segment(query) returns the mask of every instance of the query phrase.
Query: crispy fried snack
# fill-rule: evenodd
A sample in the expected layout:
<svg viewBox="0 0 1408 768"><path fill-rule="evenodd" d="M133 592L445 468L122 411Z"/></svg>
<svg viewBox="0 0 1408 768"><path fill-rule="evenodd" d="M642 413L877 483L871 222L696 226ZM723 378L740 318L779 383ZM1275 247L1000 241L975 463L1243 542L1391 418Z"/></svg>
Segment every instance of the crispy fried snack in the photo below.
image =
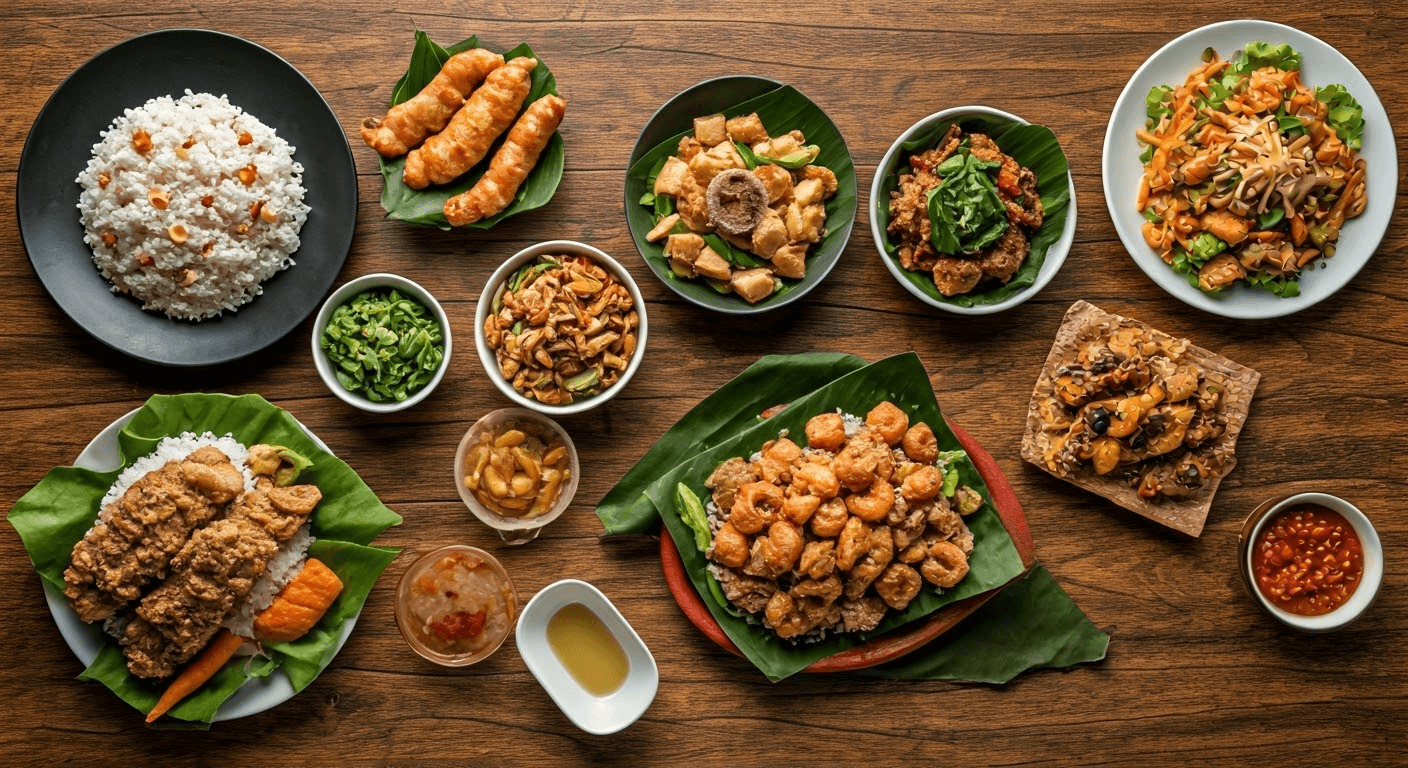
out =
<svg viewBox="0 0 1408 768"><path fill-rule="evenodd" d="M361 122L361 134L366 144L388 158L395 158L405 154L428 137L441 131L462 106L469 95L490 73L505 64L503 56L481 48L475 48L456 54L446 61L437 75L416 96L390 109L383 119L368 117Z"/></svg>
<svg viewBox="0 0 1408 768"><path fill-rule="evenodd" d="M444 184L460 176L484 158L494 140L510 126L531 89L531 73L538 63L536 59L519 57L494 70L454 116L445 130L431 137L420 147L409 153L403 174L404 182L413 189L422 189L432 184Z"/></svg>
<svg viewBox="0 0 1408 768"><path fill-rule="evenodd" d="M560 124L565 111L566 102L557 96L547 95L533 102L510 131L505 142L492 159L489 168L472 189L448 199L444 206L444 214L451 226L464 226L499 213L512 202L519 188L537 163L541 153Z"/></svg>

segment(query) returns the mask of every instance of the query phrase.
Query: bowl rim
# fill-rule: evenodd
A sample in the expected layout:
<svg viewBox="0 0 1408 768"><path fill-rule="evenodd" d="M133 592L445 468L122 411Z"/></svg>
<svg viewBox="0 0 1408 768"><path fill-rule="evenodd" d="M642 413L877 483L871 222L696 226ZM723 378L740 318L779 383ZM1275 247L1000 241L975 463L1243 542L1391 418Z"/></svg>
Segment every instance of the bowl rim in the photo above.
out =
<svg viewBox="0 0 1408 768"><path fill-rule="evenodd" d="M451 544L439 547L418 557L407 567L397 582L393 607L394 618L398 631L406 644L420 656L441 666L450 667L462 667L476 664L494 655L515 631L523 610L518 607L519 599L516 586L511 576L498 558L483 549L467 544ZM493 646L482 649L483 655L476 658L471 654L462 658L437 653L425 647L407 631L403 605L403 594L411 574L425 561L451 551L464 551L480 557L495 570L508 586L511 601L509 606L510 620L508 631Z"/></svg>
<svg viewBox="0 0 1408 768"><path fill-rule="evenodd" d="M653 264L642 249L627 214L626 218L627 229L632 245L646 266L659 282L689 304L725 315L745 316L765 313L799 301L826 280L842 258L854 232L855 223L861 211L859 196L860 184L858 179L856 209L845 224L845 231L836 257L811 285L795 289L775 303L751 304L741 300L738 305L715 305L707 303L682 291ZM696 92L707 87L716 87L726 82L767 84L771 90L787 87L789 83L759 75L740 74L715 77L701 81L678 92L663 103L642 126L627 162L627 178L623 180L623 213L640 203L631 199L629 187L629 171L654 145L644 145L646 135L665 111L677 102L687 99ZM842 147L855 165L855 157L836 122L820 105L803 93L804 97L834 126L841 137ZM743 101L765 95L768 91L738 100Z"/></svg>
<svg viewBox="0 0 1408 768"><path fill-rule="evenodd" d="M591 410L614 398L632 379L641 365L647 345L648 329L647 309L637 282L625 266L602 250L586 243L567 239L556 239L537 243L522 249L505 260L487 280L476 305L474 330L475 346L486 376L498 390L516 405L552 417L571 415ZM567 251L593 258L620 280L630 294L638 314L637 347L620 380L604 391L592 397L561 406L547 405L520 395L500 374L494 354L489 348L482 330L495 294L504 283L511 272L530 259L553 251Z"/></svg>
<svg viewBox="0 0 1408 768"><path fill-rule="evenodd" d="M545 414L518 406L510 406L491 411L483 416L467 429L456 449L454 464L456 487L463 502L480 521L497 532L526 532L541 529L560 517L570 505L576 493L581 474L580 470L579 455L570 435L560 424ZM547 428L560 438L567 450L571 475L560 491L551 511L533 518L512 518L499 515L486 508L463 484L464 458L471 439L492 419L506 420L512 418L526 420Z"/></svg>
<svg viewBox="0 0 1408 768"><path fill-rule="evenodd" d="M410 279L393 273L378 272L364 275L353 279L335 289L323 303L316 315L311 335L311 346L315 367L326 388L343 402L366 412L386 414L407 409L423 401L436 389L448 370L452 349L452 336L448 316L438 300L422 286ZM320 336L332 312L353 295L364 290L378 287L391 287L405 290L431 311L440 325L444 339L444 352L440 366L427 384L403 401L390 403L375 403L361 394L350 392L341 386L334 375L326 353L320 346Z"/></svg>
<svg viewBox="0 0 1408 768"><path fill-rule="evenodd" d="M1257 506L1246 519L1239 537L1238 562L1244 585L1255 601L1268 615L1285 625L1307 632L1326 632L1342 628L1360 618L1374 601L1381 586L1384 571L1382 543L1372 522L1360 509L1343 498L1323 492L1302 492L1274 497ZM1278 513L1293 506L1306 504L1319 505L1341 514L1351 524L1360 540L1363 553L1363 575L1359 587L1346 603L1335 610L1318 616L1304 616L1288 612L1272 604L1254 584L1252 559L1254 543L1270 519Z"/></svg>
<svg viewBox="0 0 1408 768"><path fill-rule="evenodd" d="M581 730L597 735L607 735L624 729L638 720L651 705L658 691L659 677L658 665L647 645L610 599L594 585L582 580L568 578L547 585L531 598L519 614L515 629L520 656L534 677L568 719ZM545 640L547 623L558 610L572 603L581 604L598 617L629 658L634 657L640 664L631 663L622 687L604 697L586 694L562 667ZM600 725L592 724L590 709L595 709L605 723ZM579 704L580 698L572 695L579 692L589 697L585 705Z"/></svg>
<svg viewBox="0 0 1408 768"><path fill-rule="evenodd" d="M908 280L903 269L885 249L888 238L886 233L880 229L878 206L885 202L880 199L881 186L886 175L884 171L903 150L902 145L915 134L932 124L959 115L985 115L1013 120L1021 124L1030 125L1029 121L1019 116L996 108L976 104L946 108L918 120L896 138L877 165L870 189L869 226L873 243L882 262L901 287L926 304L953 314L974 316L998 313L1024 303L1045 288L1061 269L1074 242L1077 217L1077 198L1073 173L1068 173L1069 204L1061 235L1048 249L1041 269L1032 285L1000 302L993 304L963 307L935 300ZM1067 155L1068 168L1071 161Z"/></svg>

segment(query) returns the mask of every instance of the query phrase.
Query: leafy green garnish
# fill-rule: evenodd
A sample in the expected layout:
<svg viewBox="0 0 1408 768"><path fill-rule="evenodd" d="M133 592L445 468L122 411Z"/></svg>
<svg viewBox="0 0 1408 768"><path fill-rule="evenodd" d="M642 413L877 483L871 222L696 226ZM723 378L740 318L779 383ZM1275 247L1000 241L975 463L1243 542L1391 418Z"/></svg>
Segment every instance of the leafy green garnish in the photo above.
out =
<svg viewBox="0 0 1408 768"><path fill-rule="evenodd" d="M960 474L958 470L959 462L968 460L967 452L959 448L959 450L940 451L935 461L935 466L939 468L943 474L943 481L940 494L945 497L952 497L956 491L960 478Z"/></svg>
<svg viewBox="0 0 1408 768"><path fill-rule="evenodd" d="M686 523L693 532L695 545L702 552L706 552L712 540L712 536L704 507L697 495L685 483L681 482L676 485L676 507L681 519Z"/></svg>
<svg viewBox="0 0 1408 768"><path fill-rule="evenodd" d="M1297 280L1288 278L1280 278L1264 271L1247 276L1247 281L1252 287L1268 291L1281 298L1292 298L1300 295L1300 288Z"/></svg>
<svg viewBox="0 0 1408 768"><path fill-rule="evenodd" d="M488 168L487 158L493 157L503 140L502 135L487 154L486 159L449 185L414 190L405 185L402 179L405 157L390 160L379 156L380 168L384 181L381 203L388 217L416 225L433 226L445 230L452 229L443 215L443 206L448 199L473 187ZM506 218L544 206L551 200L562 178L565 159L563 140L560 133L555 133L510 205L499 213L467 226L476 229L489 229ZM422 31L416 30L410 65L393 90L390 106L399 104L414 96L432 80L450 56L482 45L475 35L448 48L441 48ZM503 52L506 60L525 55L539 61L531 76L531 87L522 109L545 95L557 93L554 75L526 43Z"/></svg>
<svg viewBox="0 0 1408 768"><path fill-rule="evenodd" d="M1149 127L1156 126L1164 117L1173 115L1173 109L1169 106L1170 96L1173 89L1167 85L1159 85L1153 87L1145 97L1146 111Z"/></svg>
<svg viewBox="0 0 1408 768"><path fill-rule="evenodd" d="M792 170L799 169L815 161L821 151L820 146L815 144L805 146L780 158L774 158L756 153L744 143L735 141L734 143L749 170L755 169L759 164L771 164Z"/></svg>
<svg viewBox="0 0 1408 768"><path fill-rule="evenodd" d="M1349 149L1358 150L1362 148L1362 136L1364 128L1363 111L1362 107L1348 92L1342 84L1332 84L1317 89L1316 94L1318 100L1326 104L1328 108L1327 122Z"/></svg>
<svg viewBox="0 0 1408 768"><path fill-rule="evenodd" d="M1279 207L1267 211L1267 212L1258 216L1258 228L1261 230L1268 230L1280 223L1283 220L1285 213L1284 209Z"/></svg>
<svg viewBox="0 0 1408 768"><path fill-rule="evenodd" d="M1274 67L1286 71L1301 69L1301 54L1296 52L1289 43L1273 44L1262 42L1250 42L1232 60L1229 73L1239 76L1267 67Z"/></svg>
<svg viewBox="0 0 1408 768"><path fill-rule="evenodd" d="M934 171L943 178L942 183L927 192L928 210L931 227L931 241L937 251L943 254L974 254L996 242L1010 226L1005 207L997 192L991 173L1001 167L999 163L982 161L965 148L961 148Z"/></svg>
<svg viewBox="0 0 1408 768"><path fill-rule="evenodd" d="M361 393L373 402L401 402L430 382L444 360L444 333L439 323L425 306L394 288L365 290L335 309L320 337L320 347L325 351L341 385L349 391Z"/></svg>
<svg viewBox="0 0 1408 768"><path fill-rule="evenodd" d="M711 233L702 236L707 245L733 266L747 269L765 266L765 262L749 252L736 248L717 234Z"/></svg>
<svg viewBox="0 0 1408 768"><path fill-rule="evenodd" d="M1191 241L1192 250L1190 258L1199 268L1214 256L1227 249L1227 244L1209 232L1202 232Z"/></svg>

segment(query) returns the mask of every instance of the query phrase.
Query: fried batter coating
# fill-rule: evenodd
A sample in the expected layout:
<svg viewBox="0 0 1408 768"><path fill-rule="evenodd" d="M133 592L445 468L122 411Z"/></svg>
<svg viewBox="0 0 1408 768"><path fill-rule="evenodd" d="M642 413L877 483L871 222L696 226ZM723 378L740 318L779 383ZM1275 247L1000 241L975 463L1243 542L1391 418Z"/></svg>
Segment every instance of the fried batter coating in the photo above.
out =
<svg viewBox="0 0 1408 768"><path fill-rule="evenodd" d="M69 568L65 570L66 596L81 619L90 622L106 619L139 597L149 582L165 574L168 564L196 529L213 519L221 507L243 489L243 476L220 450L209 445L192 452L184 461L173 461L133 482L121 498L104 509L100 520L74 547Z"/></svg>
<svg viewBox="0 0 1408 768"><path fill-rule="evenodd" d="M405 154L428 137L442 131L469 95L491 72L504 64L504 56L476 47L448 58L434 78L414 97L390 109L383 119L365 118L361 125L361 135L366 144L387 158L395 158Z"/></svg>
<svg viewBox="0 0 1408 768"><path fill-rule="evenodd" d="M483 83L469 98L443 131L427 139L423 145L408 154L403 174L404 183L413 189L422 189L432 184L445 184L460 176L484 158L494 140L510 126L531 89L531 72L537 65L537 59L519 57L490 72Z"/></svg>
<svg viewBox="0 0 1408 768"><path fill-rule="evenodd" d="M500 213L512 203L520 187L536 165L541 154L561 122L566 109L566 101L554 95L547 95L534 102L511 129L505 142L493 158L487 171L471 189L447 200L442 211L451 226L464 226Z"/></svg>

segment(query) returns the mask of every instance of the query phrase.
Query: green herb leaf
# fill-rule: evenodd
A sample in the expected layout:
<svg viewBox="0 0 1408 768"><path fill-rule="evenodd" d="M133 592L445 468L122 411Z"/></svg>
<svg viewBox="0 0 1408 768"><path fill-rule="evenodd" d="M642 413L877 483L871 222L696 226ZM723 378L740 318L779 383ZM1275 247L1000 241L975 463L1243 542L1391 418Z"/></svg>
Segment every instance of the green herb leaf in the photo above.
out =
<svg viewBox="0 0 1408 768"><path fill-rule="evenodd" d="M1333 84L1317 89L1316 94L1318 100L1326 104L1329 109L1327 122L1349 149L1358 150L1362 148L1362 137L1364 126L1362 106L1352 96L1343 85Z"/></svg>
<svg viewBox="0 0 1408 768"><path fill-rule="evenodd" d="M988 172L998 169L998 163L983 162L963 148L934 172L943 176L942 182L927 193L928 209L931 226L931 242L940 254L976 254L998 240L1009 227L1006 209ZM949 162L956 159L960 161L956 164ZM950 166L950 170L944 171L944 166Z"/></svg>
<svg viewBox="0 0 1408 768"><path fill-rule="evenodd" d="M482 176L505 139L502 135L490 149L485 160L448 185L413 191L402 180L405 157L390 160L378 158L384 182L381 202L389 217L417 225L451 229L443 214L443 206L448 199L473 187ZM473 229L490 229L500 221L523 212L543 207L551 200L561 180L565 159L562 136L559 132L554 134L511 204L502 212L469 225ZM409 69L393 90L392 105L399 104L420 92L439 71L444 62L452 55L481 45L475 35L447 49L440 48L425 33L417 30ZM506 59L525 56L537 59L539 63L532 73L530 91L523 105L523 109L544 95L557 94L555 79L548 67L527 44L521 44L503 53Z"/></svg>
<svg viewBox="0 0 1408 768"><path fill-rule="evenodd" d="M1285 71L1301 69L1301 56L1288 42L1274 45L1264 42L1249 42L1244 49L1234 56L1228 71L1230 75L1239 76L1267 67L1275 67Z"/></svg>
<svg viewBox="0 0 1408 768"><path fill-rule="evenodd" d="M1284 219L1285 212L1283 208L1274 208L1258 216L1258 228L1261 230L1268 230L1280 223Z"/></svg>
<svg viewBox="0 0 1408 768"><path fill-rule="evenodd" d="M677 483L675 496L678 512L681 518L693 531L695 545L701 553L707 551L712 539L710 528L705 509L698 496L684 483Z"/></svg>

